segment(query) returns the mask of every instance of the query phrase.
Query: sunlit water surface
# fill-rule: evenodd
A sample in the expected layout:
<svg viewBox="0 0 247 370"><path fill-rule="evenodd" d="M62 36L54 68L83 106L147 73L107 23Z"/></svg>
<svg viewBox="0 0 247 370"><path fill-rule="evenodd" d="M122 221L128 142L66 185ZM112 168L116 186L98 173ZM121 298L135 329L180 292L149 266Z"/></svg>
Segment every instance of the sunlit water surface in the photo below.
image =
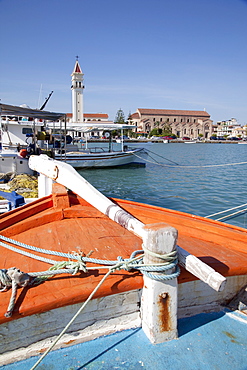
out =
<svg viewBox="0 0 247 370"><path fill-rule="evenodd" d="M146 168L134 167L80 170L80 174L105 195L111 197L126 199L190 213L201 216L205 216L243 204L247 202L247 145L231 144L212 144L157 143L145 146L149 152ZM228 223L247 228L247 213L227 221ZM231 165L229 164L246 162L246 163ZM220 164L225 166L214 166Z"/></svg>

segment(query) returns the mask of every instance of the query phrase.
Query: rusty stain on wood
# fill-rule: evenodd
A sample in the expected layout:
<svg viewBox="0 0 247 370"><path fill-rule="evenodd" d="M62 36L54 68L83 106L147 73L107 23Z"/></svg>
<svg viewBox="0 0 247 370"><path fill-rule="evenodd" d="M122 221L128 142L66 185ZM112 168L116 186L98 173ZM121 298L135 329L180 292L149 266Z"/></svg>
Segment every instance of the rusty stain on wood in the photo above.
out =
<svg viewBox="0 0 247 370"><path fill-rule="evenodd" d="M168 294L166 293L164 293L159 295L159 299L158 303L159 309L159 317L160 327L161 331L170 331L171 329L170 317L169 310L169 302L170 298Z"/></svg>

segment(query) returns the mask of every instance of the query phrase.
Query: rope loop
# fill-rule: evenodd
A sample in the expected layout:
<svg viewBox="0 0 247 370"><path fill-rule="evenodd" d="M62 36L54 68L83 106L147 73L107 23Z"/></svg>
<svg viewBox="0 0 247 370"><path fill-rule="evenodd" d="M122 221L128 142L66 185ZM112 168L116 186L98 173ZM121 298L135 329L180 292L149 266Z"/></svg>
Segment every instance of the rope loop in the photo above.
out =
<svg viewBox="0 0 247 370"><path fill-rule="evenodd" d="M144 264L140 266L140 270L142 274L154 280L161 281L165 281L177 278L178 277L180 273L180 269L178 265L178 263L177 250L174 250L166 254L162 255L149 250L143 246L142 247L145 253L146 253L152 256L160 259L164 261L162 263L150 264ZM158 273L159 274L154 274L154 272ZM172 270L169 272L168 274L168 270Z"/></svg>
<svg viewBox="0 0 247 370"><path fill-rule="evenodd" d="M162 255L149 250L142 245L144 252L154 257L162 259L164 262L165 263L172 263L175 259L176 261L177 256L177 252L178 251L174 250L166 254Z"/></svg>
<svg viewBox="0 0 247 370"><path fill-rule="evenodd" d="M175 250L169 253L162 255L153 252L142 246L143 249L134 251L129 258L125 259L119 255L115 261L102 260L89 258L89 253L86 257L83 252L70 254L47 250L30 246L26 244L4 237L0 235L3 240L26 249L30 249L40 253L56 255L62 257L67 257L68 261L57 261L49 259L18 249L0 241L0 245L4 247L25 255L25 256L46 262L52 265L47 271L25 273L14 267L9 269L0 269L0 293L12 287L12 293L8 309L5 316L9 318L12 314L18 287L23 287L40 284L52 276L60 274L69 274L74 275L80 272L87 273L91 269L108 269L108 274L122 269L127 271L136 270L140 272L144 275L152 279L160 281L174 279L179 275L180 271L178 264L177 251ZM148 254L159 259L163 262L154 264L144 264L144 253ZM87 268L86 263L88 262L102 266Z"/></svg>

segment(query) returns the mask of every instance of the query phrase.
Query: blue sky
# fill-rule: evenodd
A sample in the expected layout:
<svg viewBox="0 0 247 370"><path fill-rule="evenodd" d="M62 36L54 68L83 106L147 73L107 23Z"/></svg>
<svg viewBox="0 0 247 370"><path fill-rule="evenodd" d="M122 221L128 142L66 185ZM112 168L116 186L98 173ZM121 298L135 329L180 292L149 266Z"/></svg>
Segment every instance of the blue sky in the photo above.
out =
<svg viewBox="0 0 247 370"><path fill-rule="evenodd" d="M206 110L214 121L236 118L240 124L247 124L247 0L0 0L0 12L1 16L0 29L1 53L0 62L0 98L3 103L16 105L27 104L33 108L39 107L51 91L55 91L45 109L60 112L71 112L71 75L75 62L75 56L79 54L79 62L84 74L84 111L88 113L107 112L110 119L114 119L119 108L123 109L126 117L138 108L180 109L191 110Z"/></svg>

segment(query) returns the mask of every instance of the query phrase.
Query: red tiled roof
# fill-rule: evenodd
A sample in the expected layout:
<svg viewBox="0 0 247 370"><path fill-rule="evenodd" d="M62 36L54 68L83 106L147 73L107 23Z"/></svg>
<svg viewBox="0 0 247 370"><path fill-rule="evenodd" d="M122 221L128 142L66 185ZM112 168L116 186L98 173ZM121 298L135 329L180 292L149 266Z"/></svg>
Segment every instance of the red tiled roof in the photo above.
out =
<svg viewBox="0 0 247 370"><path fill-rule="evenodd" d="M149 109L139 108L138 111L139 111L141 115L168 115L173 116L171 115L182 116L189 116L210 117L210 115L205 111L196 111L182 110L178 110L160 109Z"/></svg>
<svg viewBox="0 0 247 370"><path fill-rule="evenodd" d="M84 113L84 118L104 118L108 119L108 114L98 113ZM72 118L72 113L67 113L67 115L66 113L67 117Z"/></svg>
<svg viewBox="0 0 247 370"><path fill-rule="evenodd" d="M129 116L132 118L139 118L139 114L137 112L132 114Z"/></svg>
<svg viewBox="0 0 247 370"><path fill-rule="evenodd" d="M89 118L108 118L108 114L98 113L84 113L84 117Z"/></svg>

